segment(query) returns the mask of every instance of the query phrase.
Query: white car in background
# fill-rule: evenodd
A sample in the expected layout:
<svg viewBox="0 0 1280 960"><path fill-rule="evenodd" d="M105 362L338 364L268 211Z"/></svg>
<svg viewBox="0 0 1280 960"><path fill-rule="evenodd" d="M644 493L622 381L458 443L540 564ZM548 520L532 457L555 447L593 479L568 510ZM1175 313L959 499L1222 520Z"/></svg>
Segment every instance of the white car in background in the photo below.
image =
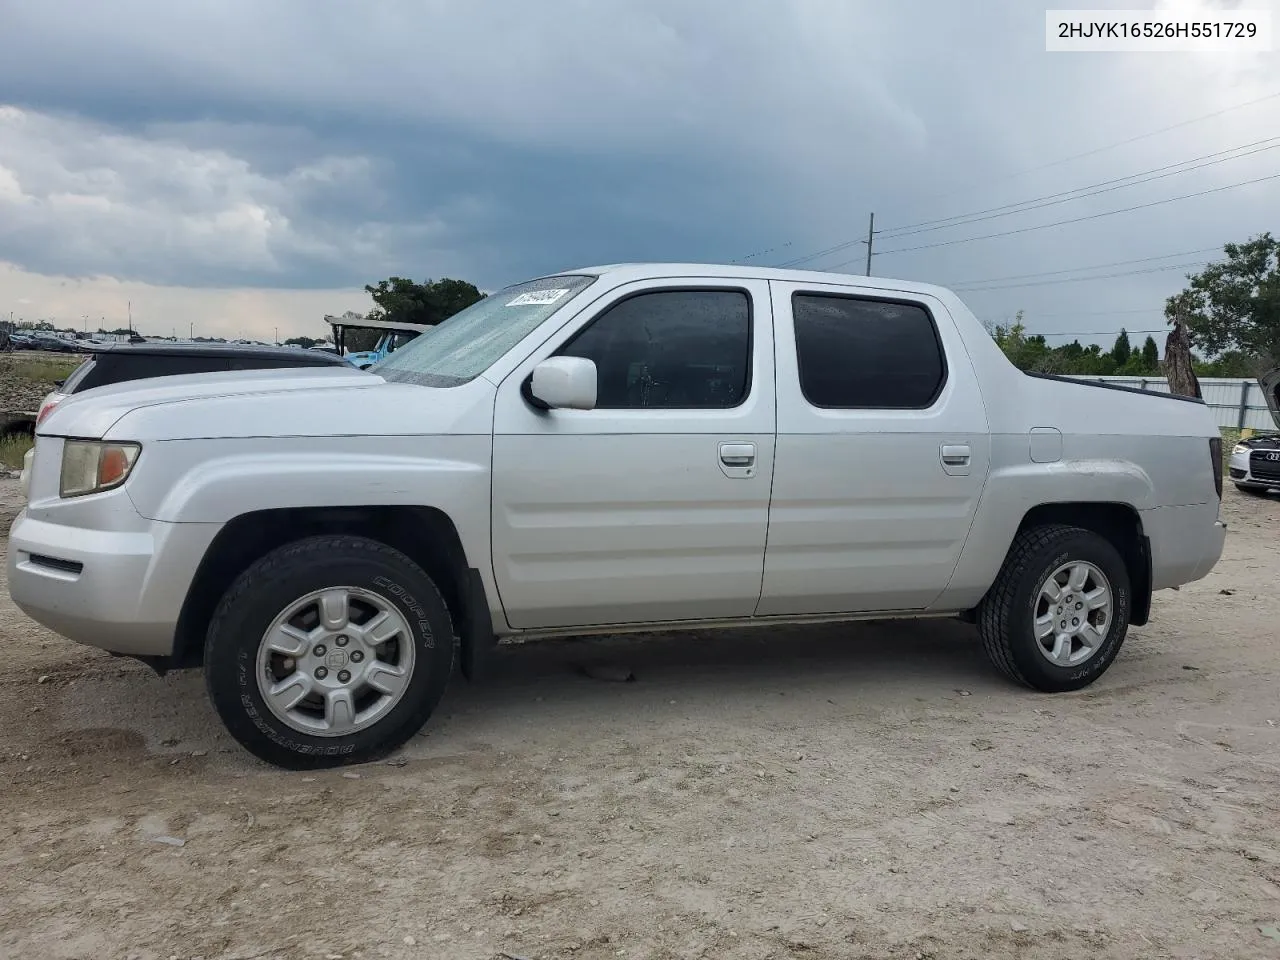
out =
<svg viewBox="0 0 1280 960"><path fill-rule="evenodd" d="M1241 492L1264 495L1273 490L1280 491L1280 433L1240 439L1232 449L1228 466L1230 479ZM1276 368L1257 378L1273 418L1280 429L1280 368Z"/></svg>

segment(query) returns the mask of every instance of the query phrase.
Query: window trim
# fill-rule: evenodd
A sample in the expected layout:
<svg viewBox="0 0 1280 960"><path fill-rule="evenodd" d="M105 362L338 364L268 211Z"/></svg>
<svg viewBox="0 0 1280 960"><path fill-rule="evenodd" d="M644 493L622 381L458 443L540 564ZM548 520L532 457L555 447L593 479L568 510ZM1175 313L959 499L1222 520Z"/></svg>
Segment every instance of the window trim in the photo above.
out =
<svg viewBox="0 0 1280 960"><path fill-rule="evenodd" d="M949 361L936 318L927 304L921 301L905 297L872 296L863 294L850 294L822 291L793 290L791 294L791 330L797 369L797 381L803 398L810 407L823 410L922 411L931 409L936 405L950 378ZM921 405L903 406L868 405L848 406L835 406L815 403L805 388L803 366L796 327L796 301L798 297L847 300L878 304L892 304L916 307L923 311L929 323L941 361L941 376L935 389L928 401Z"/></svg>
<svg viewBox="0 0 1280 960"><path fill-rule="evenodd" d="M581 411L586 414L598 411L616 412L623 411L677 411L701 413L741 409L752 397L755 384L754 378L756 337L755 332L756 315L754 297L748 288L732 284L719 284L675 285L666 284L629 292L605 305L586 322L549 353L548 357L562 356L564 350L568 348L613 309L632 299L656 293L737 293L745 296L747 307L747 354L748 364L742 397L733 406L699 407L593 407L591 411ZM532 371L525 379L521 392L529 401L532 376Z"/></svg>

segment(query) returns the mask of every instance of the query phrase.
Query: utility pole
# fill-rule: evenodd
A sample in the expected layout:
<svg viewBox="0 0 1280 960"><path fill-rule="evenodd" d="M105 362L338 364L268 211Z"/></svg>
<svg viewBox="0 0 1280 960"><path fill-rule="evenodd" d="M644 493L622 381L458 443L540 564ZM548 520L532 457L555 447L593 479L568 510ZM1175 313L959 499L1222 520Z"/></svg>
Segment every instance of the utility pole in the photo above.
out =
<svg viewBox="0 0 1280 960"><path fill-rule="evenodd" d="M865 241L867 248L865 275L870 277L871 269L871 262L873 254L873 240L876 232L874 229L874 211L870 216L867 240Z"/></svg>

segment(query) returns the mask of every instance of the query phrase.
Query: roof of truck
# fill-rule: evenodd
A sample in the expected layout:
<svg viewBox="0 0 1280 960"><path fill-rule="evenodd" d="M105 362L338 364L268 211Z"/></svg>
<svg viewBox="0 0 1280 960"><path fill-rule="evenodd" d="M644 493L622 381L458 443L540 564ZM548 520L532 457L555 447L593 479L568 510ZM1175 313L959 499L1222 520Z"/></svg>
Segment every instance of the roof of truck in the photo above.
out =
<svg viewBox="0 0 1280 960"><path fill-rule="evenodd" d="M98 354L125 355L228 357L264 357L316 365L331 363L335 365L346 364L345 360L335 357L331 360L308 357L308 351L293 347L217 342L148 341L141 343L94 343L87 352Z"/></svg>
<svg viewBox="0 0 1280 960"><path fill-rule="evenodd" d="M382 319L356 318L348 318L326 315L324 321L335 327L339 326L354 329L380 329L396 331L411 331L421 333L432 329L432 325L426 324Z"/></svg>
<svg viewBox="0 0 1280 960"><path fill-rule="evenodd" d="M801 283L822 283L868 287L894 291L938 295L951 293L939 285L913 281L854 274L740 264L657 262L637 262L607 264L561 271L547 276L579 274L611 275L618 280L620 275L625 278L644 279L658 277L711 277L725 279L754 279Z"/></svg>

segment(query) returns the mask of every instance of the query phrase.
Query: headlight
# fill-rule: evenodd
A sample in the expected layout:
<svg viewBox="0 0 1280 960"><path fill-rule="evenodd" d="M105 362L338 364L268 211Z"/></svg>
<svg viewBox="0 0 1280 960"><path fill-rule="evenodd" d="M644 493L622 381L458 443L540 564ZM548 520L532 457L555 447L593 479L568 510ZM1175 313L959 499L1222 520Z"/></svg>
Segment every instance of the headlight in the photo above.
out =
<svg viewBox="0 0 1280 960"><path fill-rule="evenodd" d="M140 444L129 443L68 440L64 442L60 481L60 496L65 498L90 494L110 489L120 485L127 479L140 452Z"/></svg>
<svg viewBox="0 0 1280 960"><path fill-rule="evenodd" d="M1232 455L1246 454L1249 452L1250 448L1242 444L1236 444L1232 450Z"/></svg>

